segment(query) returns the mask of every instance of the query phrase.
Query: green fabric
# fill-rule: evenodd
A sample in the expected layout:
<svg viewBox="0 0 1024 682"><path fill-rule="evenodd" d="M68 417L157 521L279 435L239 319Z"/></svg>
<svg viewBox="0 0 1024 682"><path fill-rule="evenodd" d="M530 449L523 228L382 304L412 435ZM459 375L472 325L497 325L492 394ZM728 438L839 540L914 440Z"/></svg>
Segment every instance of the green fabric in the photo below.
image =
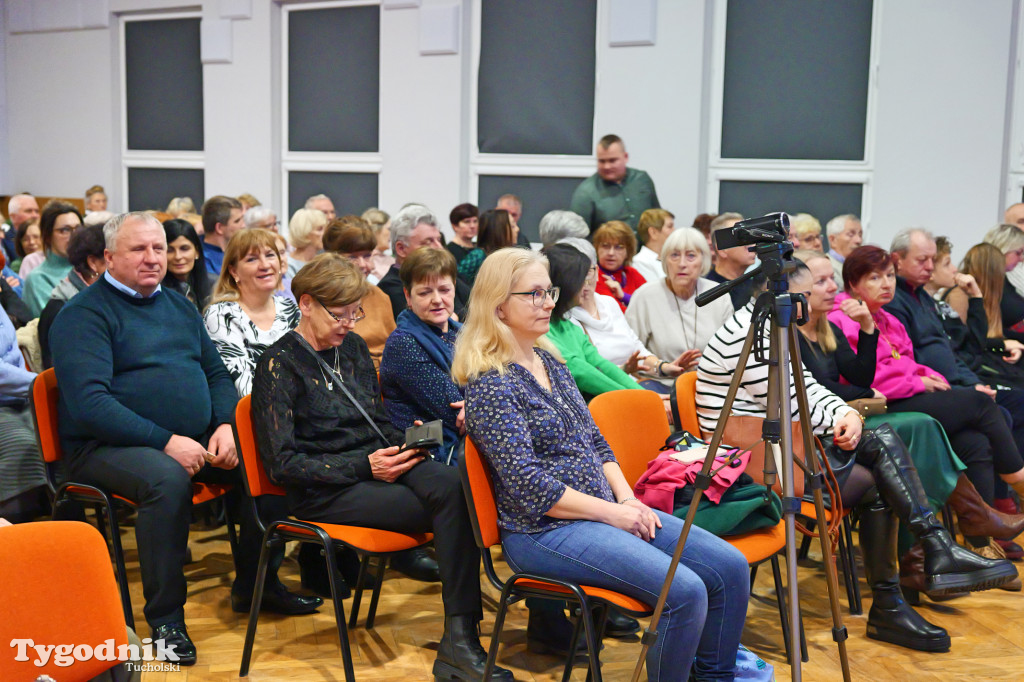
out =
<svg viewBox="0 0 1024 682"><path fill-rule="evenodd" d="M639 219L643 212L652 208L661 208L652 179L645 171L627 168L626 176L621 183L606 182L596 173L583 181L575 190L571 199L569 210L583 217L590 228L591 234L604 223L613 220L620 220L629 224L635 231Z"/></svg>
<svg viewBox="0 0 1024 682"><path fill-rule="evenodd" d="M634 380L619 367L602 357L581 328L569 320L558 320L552 319L546 336L556 347L565 361L581 393L594 396L613 390L628 389L642 389Z"/></svg>
<svg viewBox="0 0 1024 682"><path fill-rule="evenodd" d="M703 496L698 506L694 521L696 525L720 537L743 534L758 529L772 527L778 524L782 517L782 507L780 498L772 491L768 497L768 489L761 484L752 483L745 485L733 485L723 495L718 505ZM674 509L673 515L680 518L686 518L690 504Z"/></svg>
<svg viewBox="0 0 1024 682"><path fill-rule="evenodd" d="M52 291L57 284L68 275L71 269L69 261L64 257L50 251L42 263L30 272L24 283L23 299L34 317L38 317L49 300Z"/></svg>
<svg viewBox="0 0 1024 682"><path fill-rule="evenodd" d="M473 284L486 255L482 249L474 249L467 254L458 264L458 276L471 285Z"/></svg>

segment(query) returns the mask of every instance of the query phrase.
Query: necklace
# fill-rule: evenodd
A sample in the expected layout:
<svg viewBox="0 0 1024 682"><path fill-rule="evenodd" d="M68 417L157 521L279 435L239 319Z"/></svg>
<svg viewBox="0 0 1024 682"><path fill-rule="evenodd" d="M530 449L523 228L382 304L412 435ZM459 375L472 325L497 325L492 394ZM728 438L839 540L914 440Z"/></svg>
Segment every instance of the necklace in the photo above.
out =
<svg viewBox="0 0 1024 682"><path fill-rule="evenodd" d="M901 354L899 352L891 342L887 336L882 330L877 320L875 322L878 329L880 338L888 345L890 350L890 354L892 358L897 360L901 358Z"/></svg>
<svg viewBox="0 0 1024 682"><path fill-rule="evenodd" d="M345 382L341 373L340 366L339 352L337 346L334 349L334 364L333 371L337 378L341 383ZM328 390L333 392L333 382L327 378L322 369L318 364L318 368L320 372Z"/></svg>
<svg viewBox="0 0 1024 682"><path fill-rule="evenodd" d="M681 324L683 335L683 343L686 350L696 349L697 343L697 334L696 305L694 305L693 314L693 338L692 343L687 340L685 320L679 302L679 296L669 287L674 301Z"/></svg>

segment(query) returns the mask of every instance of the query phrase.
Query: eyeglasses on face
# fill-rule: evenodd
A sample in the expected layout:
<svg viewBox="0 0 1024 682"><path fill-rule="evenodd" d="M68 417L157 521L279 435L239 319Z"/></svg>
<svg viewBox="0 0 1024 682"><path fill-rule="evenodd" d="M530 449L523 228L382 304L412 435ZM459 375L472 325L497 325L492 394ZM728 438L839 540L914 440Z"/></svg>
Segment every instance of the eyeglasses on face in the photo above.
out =
<svg viewBox="0 0 1024 682"><path fill-rule="evenodd" d="M354 324L365 318L365 314L361 306L358 308L357 312L352 315L337 315L330 310L321 300L317 299L317 301L334 321L338 323L349 323Z"/></svg>
<svg viewBox="0 0 1024 682"><path fill-rule="evenodd" d="M65 226L53 229L54 234L67 235L73 233L78 230L81 225L76 226Z"/></svg>
<svg viewBox="0 0 1024 682"><path fill-rule="evenodd" d="M560 291L560 287L551 287L547 289L539 289L531 291L519 292L510 292L511 295L518 295L531 296L534 307L543 307L545 298L550 296L552 303L557 303Z"/></svg>

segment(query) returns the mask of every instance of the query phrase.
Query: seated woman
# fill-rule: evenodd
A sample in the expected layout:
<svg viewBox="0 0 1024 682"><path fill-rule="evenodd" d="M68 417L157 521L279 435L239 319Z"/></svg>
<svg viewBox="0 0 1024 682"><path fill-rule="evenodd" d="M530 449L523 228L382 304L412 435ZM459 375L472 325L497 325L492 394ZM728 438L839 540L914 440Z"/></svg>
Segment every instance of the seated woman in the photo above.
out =
<svg viewBox="0 0 1024 682"><path fill-rule="evenodd" d="M280 255L282 276L281 283L275 291L274 295L295 301L294 296L291 290L291 277L287 276L288 264L288 243L284 236L275 231L275 243Z"/></svg>
<svg viewBox="0 0 1024 682"><path fill-rule="evenodd" d="M38 316L47 302L54 287L69 273L71 266L67 259L67 247L72 234L82 225L81 215L73 205L57 201L51 201L45 205L40 217L40 228L45 256L45 260L24 279L23 299L33 316Z"/></svg>
<svg viewBox="0 0 1024 682"><path fill-rule="evenodd" d="M457 464L457 458L453 458L460 436L465 433L462 389L451 379L450 371L456 337L462 325L453 318L455 287L457 268L454 257L448 251L420 247L403 262L399 272L409 307L400 313L396 330L387 338L380 366L380 379L385 408L393 425L403 431L419 420L425 422L440 419L443 425L444 441L434 458L449 464Z"/></svg>
<svg viewBox="0 0 1024 682"><path fill-rule="evenodd" d="M630 264L637 251L637 241L633 228L621 221L610 221L600 226L593 234L592 241L597 252L599 269L598 280L596 287L597 293L612 296L618 303L624 312L629 306L633 293L647 282L642 275Z"/></svg>
<svg viewBox="0 0 1024 682"><path fill-rule="evenodd" d="M41 235L38 220L30 220L24 222L18 229L15 241L15 249L17 257L9 266L12 271L19 273L22 264L29 255L39 252L43 250ZM30 270L21 278L27 277Z"/></svg>
<svg viewBox="0 0 1024 682"><path fill-rule="evenodd" d="M394 256L390 254L390 217L388 213L375 207L365 210L361 216L368 223L374 234L377 243L371 255L372 268L371 273L367 278L371 284L377 284L395 262Z"/></svg>
<svg viewBox="0 0 1024 682"><path fill-rule="evenodd" d="M822 228L820 221L812 215L807 213L800 213L790 217L790 222L791 232L794 233L799 243L799 248L812 251L823 252L823 246L821 238Z"/></svg>
<svg viewBox="0 0 1024 682"><path fill-rule="evenodd" d="M201 241L192 224L185 220L176 218L163 222L167 243L167 272L162 283L164 287L179 292L185 296L202 312L210 298L212 288L210 278L205 263L205 258Z"/></svg>
<svg viewBox="0 0 1024 682"><path fill-rule="evenodd" d="M450 214L450 222L454 236L446 243L446 248L455 258L457 264L461 262L469 253L477 248L475 242L479 227L479 211L475 205L468 203L462 203L453 208Z"/></svg>
<svg viewBox="0 0 1024 682"><path fill-rule="evenodd" d="M556 359L543 339L557 299L543 254L521 249L505 249L494 254L482 266L471 301L469 319L457 342L452 377L466 387L467 429L493 474L505 558L514 570L533 572L620 591L647 602L653 602L665 578L683 521L638 502L590 415L568 369ZM659 636L647 657L648 680L686 680L692 668L697 679L730 679L746 613L749 573L744 557L730 545L697 527L692 528L658 626Z"/></svg>
<svg viewBox="0 0 1024 682"><path fill-rule="evenodd" d="M369 225L363 219L353 215L339 217L330 223L324 234L323 241L325 250L336 252L350 259L369 281L372 267L372 252L377 243ZM356 323L354 330L366 343L375 367L379 370L385 343L396 327L394 316L389 297L380 288L373 284L369 284L369 289L363 300L363 309L364 317Z"/></svg>
<svg viewBox="0 0 1024 682"><path fill-rule="evenodd" d="M716 331L734 313L730 299L726 294L698 310L695 296L715 287L715 283L704 278L711 268L711 255L705 237L696 228L678 228L668 237L662 249L662 264L666 277L657 281L648 283L636 291L626 312L626 320L641 342L660 358L675 358L674 362L686 370L695 367L704 348ZM660 379L666 385L671 385L674 380L670 375Z"/></svg>
<svg viewBox="0 0 1024 682"><path fill-rule="evenodd" d="M826 454L835 469L843 506L860 510L860 540L866 576L874 597L867 621L867 637L923 651L945 651L951 646L947 631L926 621L903 600L896 563L896 527L894 517L906 524L923 548L927 590L936 595L996 587L1016 578L1016 570L1008 561L981 558L956 544L931 511L918 475L902 442L887 425L875 430L865 430L859 413L818 382L805 368L802 372L811 413L807 415L813 431L825 444ZM712 433L722 417L766 417L768 365L752 355L743 369L737 367L740 346L751 325L753 301L736 312L708 343L697 369L696 401L702 431ZM722 414L726 392L736 372L743 372L730 415ZM795 395L791 407L794 421L800 417ZM730 443L744 448L749 443Z"/></svg>
<svg viewBox="0 0 1024 682"><path fill-rule="evenodd" d="M582 217L572 211L562 210L551 210L543 216L539 224L539 234L542 245L545 248L568 238L588 240L589 236L589 227Z"/></svg>
<svg viewBox="0 0 1024 682"><path fill-rule="evenodd" d="M347 258L327 252L311 260L292 280L302 318L295 330L283 336L263 354L257 367L252 396L253 419L257 442L271 479L286 489L290 512L306 520L371 527L405 533L433 532L442 583L445 626L434 666L434 675L442 679L480 679L487 657L478 640L477 629L482 616L479 581L480 561L457 469L427 458L421 450L398 451L404 435L387 420L380 398L376 374L365 343L351 330L360 313L361 300L367 290L366 279ZM489 680L511 681L511 672L497 668Z"/></svg>
<svg viewBox="0 0 1024 682"><path fill-rule="evenodd" d="M1006 338L1024 343L1024 282L1021 278L1024 268L1018 267L1024 258L1024 231L1015 225L1007 224L1000 224L988 231L982 241L997 247L1004 256L1006 279L1000 305L1004 328L1003 333Z"/></svg>
<svg viewBox="0 0 1024 682"><path fill-rule="evenodd" d="M472 285L481 264L487 256L502 248L513 246L517 244L519 229L518 225L511 220L508 211L501 209L494 209L483 212L479 218L479 226L476 244L478 248L468 253L460 262L458 268L459 277L463 279L466 283Z"/></svg>
<svg viewBox="0 0 1024 682"><path fill-rule="evenodd" d="M54 289L48 302L40 315L38 327L39 340L44 368L52 367L48 334L53 321L66 302L79 292L97 281L107 268L104 257L105 243L102 227L97 226L78 229L72 236L67 249L68 259L72 266L72 270Z"/></svg>
<svg viewBox="0 0 1024 682"><path fill-rule="evenodd" d="M287 277L291 278L311 259L323 250L323 234L328 222L327 216L319 210L302 208L296 211L289 222L288 238L293 250L290 255L286 273Z"/></svg>

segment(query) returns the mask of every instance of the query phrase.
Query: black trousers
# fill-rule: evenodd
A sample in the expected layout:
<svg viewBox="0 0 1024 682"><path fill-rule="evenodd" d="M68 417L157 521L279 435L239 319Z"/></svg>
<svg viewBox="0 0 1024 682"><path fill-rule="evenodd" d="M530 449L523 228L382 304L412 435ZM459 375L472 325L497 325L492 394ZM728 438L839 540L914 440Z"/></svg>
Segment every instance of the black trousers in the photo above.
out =
<svg viewBox="0 0 1024 682"><path fill-rule="evenodd" d="M892 412L922 412L937 419L946 431L954 451L967 467L967 476L987 503L993 503L996 473L1009 474L1024 468L1024 463L1013 436L998 406L990 397L973 388L953 387L948 391L923 393L904 399L888 401L888 410Z"/></svg>
<svg viewBox="0 0 1024 682"><path fill-rule="evenodd" d="M239 469L226 470L206 465L191 478L180 464L161 450L145 447L117 447L95 443L69 461L71 480L94 485L110 493L115 493L137 502L136 536L145 601L144 614L152 629L173 622L184 622L184 606L187 595L187 585L183 570L191 518L192 482L232 484L235 489L227 496L240 527L237 550L234 558L236 577L233 590L245 595L251 594L255 582L262 538L250 505L241 503L244 493ZM277 583L277 570L284 552L281 547L265 582L269 586ZM275 516L281 518L286 510L281 508Z"/></svg>
<svg viewBox="0 0 1024 682"><path fill-rule="evenodd" d="M392 483L370 480L339 488L322 488L298 500L292 494L292 511L299 519L360 526L405 533L434 532L434 542L442 585L442 597L446 616L470 615L478 619L482 618L479 578L480 552L476 546L458 469L427 458Z"/></svg>

